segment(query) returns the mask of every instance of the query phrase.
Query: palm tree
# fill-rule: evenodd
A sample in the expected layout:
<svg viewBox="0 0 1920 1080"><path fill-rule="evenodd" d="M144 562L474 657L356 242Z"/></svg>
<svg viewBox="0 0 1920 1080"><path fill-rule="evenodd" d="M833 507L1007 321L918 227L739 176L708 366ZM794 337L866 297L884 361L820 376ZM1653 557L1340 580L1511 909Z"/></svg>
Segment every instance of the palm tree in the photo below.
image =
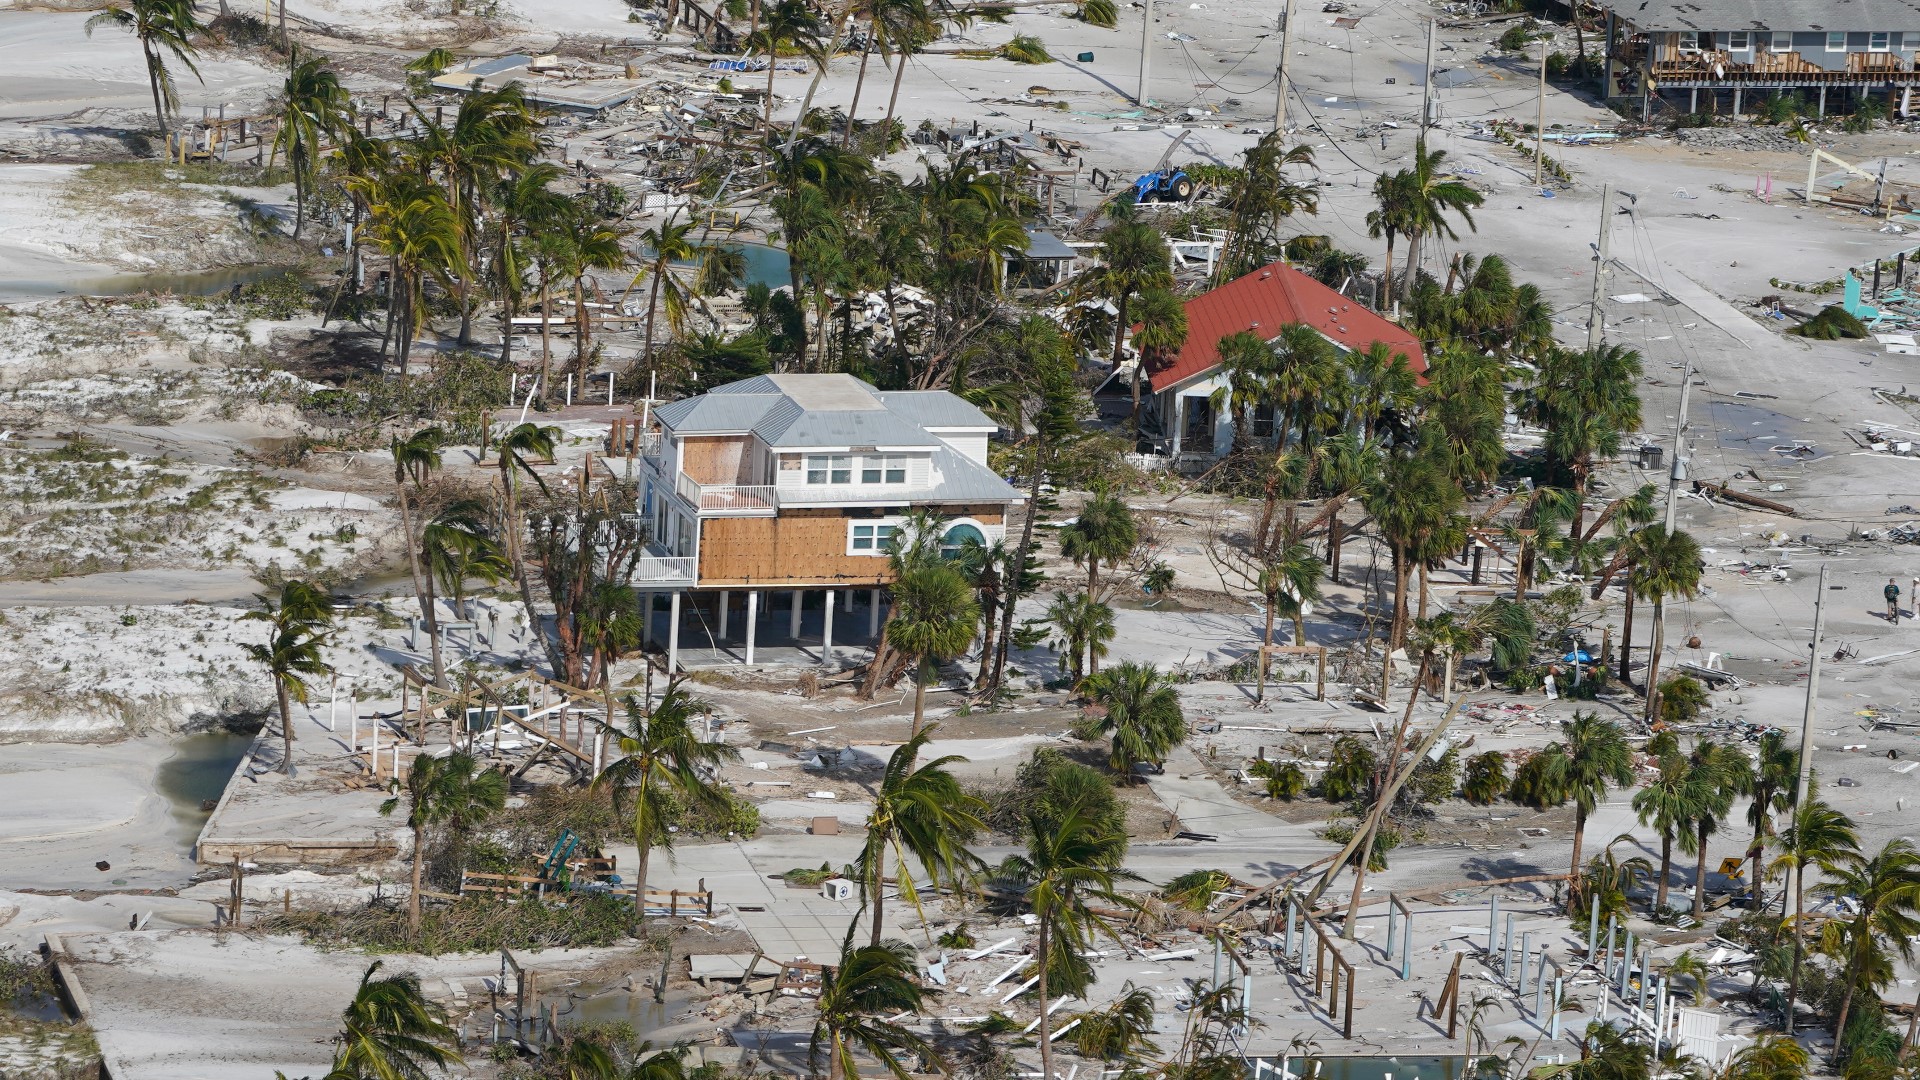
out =
<svg viewBox="0 0 1920 1080"><path fill-rule="evenodd" d="M1859 859L1858 838L1852 820L1817 797L1804 805L1794 807L1788 826L1781 835L1779 852L1769 864L1768 874L1771 878L1791 873L1794 893L1792 925L1794 940L1793 959L1789 974L1787 1005L1784 1021L1790 1033L1793 1027L1804 949L1806 875L1815 868L1830 874L1838 873L1841 867L1856 863Z"/></svg>
<svg viewBox="0 0 1920 1080"><path fill-rule="evenodd" d="M1712 1003L1709 980L1711 971L1704 961L1690 950L1683 950L1666 968L1669 978L1685 977L1689 980L1691 1003L1697 1006Z"/></svg>
<svg viewBox="0 0 1920 1080"><path fill-rule="evenodd" d="M530 574L524 548L524 525L520 500L522 477L530 478L542 492L546 491L545 481L532 468L535 461L551 461L562 432L555 426L540 426L530 422L518 425L504 433L497 442L503 523L501 533L517 582L527 617L545 645L551 669L556 673L566 669L562 659L540 627L538 614L533 602Z"/></svg>
<svg viewBox="0 0 1920 1080"><path fill-rule="evenodd" d="M1373 239L1386 239L1386 248L1378 307L1383 311L1388 308L1387 298L1393 295L1393 256L1396 240L1409 232L1408 201L1406 190L1406 173L1378 175L1373 187L1373 193L1378 204L1377 208L1368 212L1365 219L1368 236Z"/></svg>
<svg viewBox="0 0 1920 1080"><path fill-rule="evenodd" d="M1483 203L1484 197L1464 181L1444 177L1441 166L1448 153L1443 150L1428 150L1425 138L1417 140L1413 165L1398 174L1403 180L1395 186L1394 194L1401 203L1400 219L1408 239L1407 271L1402 274L1398 289L1402 297L1410 296L1418 268L1422 243L1427 235L1437 235L1455 241L1459 238L1448 217L1455 214L1471 229L1475 228L1470 211Z"/></svg>
<svg viewBox="0 0 1920 1080"><path fill-rule="evenodd" d="M1454 519L1465 498L1444 470L1425 457L1391 457L1386 461L1377 482L1364 495L1363 502L1392 549L1395 585L1392 612L1386 649L1390 653L1404 643L1409 612L1408 600L1413 571L1422 561L1437 554L1437 543Z"/></svg>
<svg viewBox="0 0 1920 1080"><path fill-rule="evenodd" d="M295 185L296 203L296 223L293 236L298 240L304 225L304 209L307 192L313 184L318 149L324 138L337 132L343 123L350 124L351 100L325 56L315 56L294 63L284 84L281 97L280 128L276 134L268 164L269 171L280 152L286 154Z"/></svg>
<svg viewBox="0 0 1920 1080"><path fill-rule="evenodd" d="M1786 811L1792 806L1797 791L1798 751L1789 746L1784 732L1774 729L1763 734L1758 745L1758 760L1753 766L1751 798L1748 809L1748 821L1753 827L1753 837L1748 850L1751 868L1752 909L1757 911L1765 909L1762 864L1766 841L1774 835L1773 820L1775 814Z"/></svg>
<svg viewBox="0 0 1920 1080"><path fill-rule="evenodd" d="M1791 1035L1763 1035L1754 1043L1736 1052L1719 1075L1718 1080L1797 1080L1810 1075L1809 1054Z"/></svg>
<svg viewBox="0 0 1920 1080"><path fill-rule="evenodd" d="M412 344L426 317L424 286L428 276L445 281L449 272L462 263L462 228L441 187L410 172L349 178L349 187L366 202L368 213L364 242L387 255L391 263L388 322L395 342L403 379L408 373Z"/></svg>
<svg viewBox="0 0 1920 1080"><path fill-rule="evenodd" d="M657 226L643 231L636 237L643 248L651 253L634 280L635 285L643 274L652 276L649 291L642 369L652 372L655 318L663 287L668 289L669 320L677 326L680 320L673 314L684 301L684 289L670 279L670 268L677 264L693 263L704 249L693 241L692 234L698 223L691 219L676 225L670 219Z"/></svg>
<svg viewBox="0 0 1920 1080"><path fill-rule="evenodd" d="M1696 745L1689 759L1691 770L1702 785L1702 795L1691 821L1694 832L1690 852L1696 859L1692 915L1698 921L1705 917L1706 872L1709 839L1725 821L1736 798L1750 792L1753 782L1751 764L1744 753L1727 744L1703 740Z"/></svg>
<svg viewBox="0 0 1920 1080"><path fill-rule="evenodd" d="M373 978L384 964L377 960L368 966L349 1006L343 1012L343 1029L336 1037L337 1046L330 1077L364 1080L432 1080L463 1060L455 1050L459 1033L447 1023L444 1011L427 999L422 991L419 976L408 973Z"/></svg>
<svg viewBox="0 0 1920 1080"><path fill-rule="evenodd" d="M437 616L431 601L430 583L423 572L414 516L423 510L420 504L427 478L442 465L442 448L446 440L446 433L438 427L427 427L403 439L396 435L389 444L394 466L394 481L409 569L425 627L430 639L431 655L435 684L444 687L446 683Z"/></svg>
<svg viewBox="0 0 1920 1080"><path fill-rule="evenodd" d="M1911 841L1901 837L1887 842L1872 858L1852 860L1831 870L1834 891L1853 900L1854 911L1847 919L1830 921L1822 929L1821 950L1842 963L1842 997L1833 1030L1835 1046L1844 1049L1843 1037L1855 996L1863 989L1878 990L1893 980L1893 968L1887 956L1888 948L1910 963L1914 958L1914 938L1920 935L1920 852Z"/></svg>
<svg viewBox="0 0 1920 1080"><path fill-rule="evenodd" d="M1637 532L1635 565L1627 586L1640 598L1653 601L1655 626L1646 684L1646 718L1649 723L1658 716L1659 668L1664 647L1664 603L1669 596L1691 598L1697 593L1702 569L1700 547L1691 535L1678 529L1669 532L1658 526L1650 526Z"/></svg>
<svg viewBox="0 0 1920 1080"><path fill-rule="evenodd" d="M887 629L888 645L915 660L915 704L910 736L919 732L924 719L926 686L937 677L939 663L961 655L973 641L980 616L979 606L971 586L958 570L945 562L933 561L909 567L892 586L893 606Z"/></svg>
<svg viewBox="0 0 1920 1080"><path fill-rule="evenodd" d="M1091 815L1084 797L1058 809L1057 819L1035 813L1028 818L1027 854L1008 857L998 874L1021 891L1037 921L1037 991L1041 1003L1039 1028L1042 1076L1053 1077L1052 1026L1047 1007L1057 993L1082 998L1094 975L1086 956L1095 929L1115 937L1115 930L1088 906L1095 900L1118 906L1129 903L1115 892L1117 882L1135 877L1121 868L1128 842L1124 832L1108 828Z"/></svg>
<svg viewBox="0 0 1920 1080"><path fill-rule="evenodd" d="M472 578L494 585L512 577L512 567L500 542L492 536L489 527L490 509L483 499L472 497L458 499L442 508L421 530L420 554L426 574L426 594L429 607L436 602L436 584L452 598L457 619L469 619L465 593L466 582Z"/></svg>
<svg viewBox="0 0 1920 1080"><path fill-rule="evenodd" d="M1046 613L1047 619L1060 634L1052 644L1062 652L1062 667L1068 669L1074 686L1079 686L1090 673L1092 663L1108 652L1108 644L1116 634L1111 607L1082 594L1057 592Z"/></svg>
<svg viewBox="0 0 1920 1080"><path fill-rule="evenodd" d="M1074 729L1076 737L1089 741L1110 736L1109 768L1130 778L1137 763L1162 764L1170 751L1181 743L1186 733L1184 717L1172 679L1153 665L1128 661L1089 676L1083 687L1091 701L1105 710L1100 715L1089 718Z"/></svg>
<svg viewBox="0 0 1920 1080"><path fill-rule="evenodd" d="M599 225L583 217L572 221L558 252L560 256L559 269L565 277L571 280L575 318L575 358L577 374L583 386L591 356L591 320L587 303L587 283L594 270L618 270L628 265L628 254L622 243L624 235L621 229Z"/></svg>
<svg viewBox="0 0 1920 1080"><path fill-rule="evenodd" d="M763 114L763 127L771 133L774 79L780 53L783 49L796 48L811 57L820 55L824 48L821 35L825 28L812 9L801 0L781 0L770 7L763 4L760 10L761 20L759 28L747 37L745 44L748 49L765 51L768 67Z"/></svg>
<svg viewBox="0 0 1920 1080"><path fill-rule="evenodd" d="M648 866L652 849L657 846L671 852L673 836L666 821L676 803L694 802L721 806L728 800L725 791L716 785L711 773L718 764L738 759L739 751L723 743L702 741L693 722L710 714L713 707L692 697L675 678L649 713L634 698L628 696L625 728L610 728L617 737L618 759L605 767L592 783L611 787L617 806L631 798L634 841L638 848L634 881L636 892L635 926L641 921Z"/></svg>
<svg viewBox="0 0 1920 1080"><path fill-rule="evenodd" d="M1150 290L1170 290L1173 286L1169 252L1163 235L1138 213L1131 199L1123 198L1109 209L1110 223L1101 235L1101 263L1096 282L1097 294L1116 306L1115 329L1109 369L1117 371L1122 359L1125 336L1131 325L1129 306L1133 298ZM1138 375L1136 370L1134 408L1138 411Z"/></svg>
<svg viewBox="0 0 1920 1080"><path fill-rule="evenodd" d="M552 186L563 174L558 166L549 162L539 162L525 167L497 184L491 199L494 211L494 253L489 269L501 307L503 365L512 361L513 320L518 316L530 265L546 279L546 267L542 261L538 235L564 218L571 206ZM543 342L549 339L544 319L549 313L543 305Z"/></svg>
<svg viewBox="0 0 1920 1080"><path fill-rule="evenodd" d="M871 943L877 947L882 940L885 876L891 868L903 901L919 907L918 890L909 862L916 862L928 880L937 887L960 888L980 864L966 844L986 827L979 815L986 809L983 801L967 792L946 766L965 762L966 758L952 755L915 765L938 725L929 725L892 752L869 817L860 859L862 899L872 904Z"/></svg>
<svg viewBox="0 0 1920 1080"><path fill-rule="evenodd" d="M289 580L282 585L277 601L266 599L267 611L248 611L242 618L270 623L267 644L246 643L242 646L249 658L265 666L274 683L284 742L282 772L290 777L294 774L293 755L294 733L290 707L295 700L303 704L309 700L310 679L331 674L333 669L324 661L322 649L331 633L332 609L330 597L318 587L301 580Z"/></svg>
<svg viewBox="0 0 1920 1080"><path fill-rule="evenodd" d="M1582 511L1589 480L1597 461L1618 455L1624 435L1641 427L1641 404L1635 389L1642 373L1641 356L1633 350L1617 344L1579 351L1550 347L1542 358L1530 413L1547 431L1544 448L1557 473L1564 471L1579 499L1570 529L1575 536L1582 532Z"/></svg>
<svg viewBox="0 0 1920 1080"><path fill-rule="evenodd" d="M169 136L168 114L177 103L174 79L161 53L169 53L199 79L200 75L194 63L197 52L192 40L206 30L198 20L193 0L130 0L126 7L112 6L88 19L84 26L89 37L98 26L112 26L133 34L140 43L149 78L158 131L163 140Z"/></svg>
<svg viewBox="0 0 1920 1080"><path fill-rule="evenodd" d="M425 850L428 828L443 823L473 825L504 807L508 789L506 774L482 765L469 755L456 751L441 759L423 753L412 761L404 786L397 777L392 782L395 789L404 791L408 809L407 824L413 835L410 868L411 883L408 906L409 933L417 937L420 931ZM400 805L402 799L397 795L381 804L380 814L390 817Z"/></svg>
<svg viewBox="0 0 1920 1080"><path fill-rule="evenodd" d="M1676 750L1660 756L1657 775L1635 794L1632 803L1641 824L1653 826L1661 836L1661 858L1655 906L1664 910L1667 904L1675 834L1685 831L1700 811L1708 793L1706 783L1694 773L1691 762Z"/></svg>
<svg viewBox="0 0 1920 1080"><path fill-rule="evenodd" d="M1133 339L1140 356L1131 380L1132 420L1137 430L1143 372L1155 370L1170 356L1184 347L1188 332L1188 324L1185 303L1168 288L1151 288L1140 295L1135 306L1134 315L1138 325Z"/></svg>
<svg viewBox="0 0 1920 1080"><path fill-rule="evenodd" d="M1117 568L1119 562L1130 554L1138 543L1138 528L1131 511L1120 496L1101 490L1090 496L1073 522L1059 530L1061 554L1078 565L1084 565L1087 572L1086 594L1090 601L1098 598L1098 573L1103 562L1110 568Z"/></svg>
<svg viewBox="0 0 1920 1080"><path fill-rule="evenodd" d="M920 1012L927 992L916 982L917 958L911 945L898 941L853 948L851 926L839 963L822 969L816 1024L809 1045L809 1062L816 1061L824 1048L828 1065L828 1080L857 1080L859 1074L856 1052L862 1051L881 1062L897 1080L910 1080L908 1068L897 1055L902 1050L931 1057L933 1048L921 1037L887 1017Z"/></svg>
<svg viewBox="0 0 1920 1080"><path fill-rule="evenodd" d="M1308 606L1320 599L1320 560L1310 546L1302 541L1286 545L1260 568L1256 585L1264 600L1265 622L1262 639L1262 647L1274 645L1275 614L1283 610L1294 624L1294 645L1306 644L1305 617ZM1256 701L1263 701L1268 665L1265 651L1258 656Z"/></svg>
<svg viewBox="0 0 1920 1080"><path fill-rule="evenodd" d="M870 44L880 49L884 58L890 58L894 71L892 91L882 129L890 128L906 63L918 43L938 36L939 24L926 0L862 0L861 7L868 19ZM863 52L862 63L852 103L848 111L848 147L857 117L857 110L866 71L867 54Z"/></svg>
<svg viewBox="0 0 1920 1080"><path fill-rule="evenodd" d="M1595 714L1577 711L1571 719L1562 722L1562 740L1550 744L1515 773L1510 799L1540 810L1574 801L1576 813L1570 879L1571 891L1577 895L1581 887L1581 856L1587 819L1606 796L1610 786L1625 787L1633 782L1631 754L1621 727Z"/></svg>

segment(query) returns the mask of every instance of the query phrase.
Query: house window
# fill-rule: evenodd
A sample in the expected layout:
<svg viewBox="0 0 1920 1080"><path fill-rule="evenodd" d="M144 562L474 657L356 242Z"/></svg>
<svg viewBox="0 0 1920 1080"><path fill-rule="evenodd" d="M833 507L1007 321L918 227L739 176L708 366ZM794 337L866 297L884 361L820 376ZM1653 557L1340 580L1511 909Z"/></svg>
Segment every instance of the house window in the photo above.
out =
<svg viewBox="0 0 1920 1080"><path fill-rule="evenodd" d="M1777 53L1793 52L1792 32L1784 32L1776 31L1771 34L1770 51Z"/></svg>
<svg viewBox="0 0 1920 1080"><path fill-rule="evenodd" d="M1826 35L1825 52L1846 52L1846 32L1828 32Z"/></svg>
<svg viewBox="0 0 1920 1080"><path fill-rule="evenodd" d="M897 526L893 524L865 523L852 525L849 546L849 554L856 555L882 556L888 554L891 548L893 536Z"/></svg>
<svg viewBox="0 0 1920 1080"><path fill-rule="evenodd" d="M1885 53L1890 51L1890 32L1870 32L1869 37L1869 52L1878 53Z"/></svg>
<svg viewBox="0 0 1920 1080"><path fill-rule="evenodd" d="M891 456L889 457L862 457L861 484L906 484L906 461L904 457Z"/></svg>
<svg viewBox="0 0 1920 1080"><path fill-rule="evenodd" d="M1702 48L1701 33L1696 31L1680 31L1677 35L1677 47L1682 51L1698 51Z"/></svg>
<svg viewBox="0 0 1920 1080"><path fill-rule="evenodd" d="M1747 31L1735 31L1728 34L1728 52L1745 52L1751 48L1751 34Z"/></svg>
<svg viewBox="0 0 1920 1080"><path fill-rule="evenodd" d="M941 554L943 559L957 559L964 553L969 544L986 545L985 534L973 524L959 523L948 528L941 541Z"/></svg>
<svg viewBox="0 0 1920 1080"><path fill-rule="evenodd" d="M851 483L852 469L852 457L844 455L808 455L807 460L807 485L843 485Z"/></svg>

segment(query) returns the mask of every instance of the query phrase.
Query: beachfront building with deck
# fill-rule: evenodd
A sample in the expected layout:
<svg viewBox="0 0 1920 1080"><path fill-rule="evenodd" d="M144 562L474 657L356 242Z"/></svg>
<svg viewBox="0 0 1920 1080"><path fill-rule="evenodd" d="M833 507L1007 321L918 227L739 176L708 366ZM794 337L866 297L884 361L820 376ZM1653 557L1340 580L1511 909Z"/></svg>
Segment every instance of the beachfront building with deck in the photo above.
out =
<svg viewBox="0 0 1920 1080"><path fill-rule="evenodd" d="M1708 112L1744 115L1767 96L1797 92L1817 116L1871 99L1883 101L1891 113L1907 116L1920 75L1920 9L1910 0L1602 0L1607 13L1602 76L1607 99L1636 101L1644 118L1651 114L1655 101L1691 113Z"/></svg>
<svg viewBox="0 0 1920 1080"><path fill-rule="evenodd" d="M653 410L639 439L632 482L652 539L630 582L645 595L649 634L662 637L671 670L683 665L683 643L701 651L696 662L756 662L756 649L818 645L818 661L831 664L838 612L842 644L877 640L892 575L888 555L892 535L910 513L924 511L941 518L943 549L955 553L969 540L991 543L1004 537L1008 509L1024 497L987 466L987 444L998 426L967 401L945 391L885 391L845 374L779 374L734 382ZM666 594L664 633L656 625L656 595Z"/></svg>

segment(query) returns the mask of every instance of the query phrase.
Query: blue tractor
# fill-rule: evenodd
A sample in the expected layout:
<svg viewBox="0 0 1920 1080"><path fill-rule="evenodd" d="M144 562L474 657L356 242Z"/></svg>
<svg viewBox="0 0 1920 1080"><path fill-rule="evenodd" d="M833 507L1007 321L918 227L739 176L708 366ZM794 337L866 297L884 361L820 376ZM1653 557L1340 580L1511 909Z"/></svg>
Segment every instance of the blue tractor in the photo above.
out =
<svg viewBox="0 0 1920 1080"><path fill-rule="evenodd" d="M1142 175L1133 182L1134 202L1139 203L1154 201L1185 201L1191 197L1195 184L1184 170L1164 168Z"/></svg>

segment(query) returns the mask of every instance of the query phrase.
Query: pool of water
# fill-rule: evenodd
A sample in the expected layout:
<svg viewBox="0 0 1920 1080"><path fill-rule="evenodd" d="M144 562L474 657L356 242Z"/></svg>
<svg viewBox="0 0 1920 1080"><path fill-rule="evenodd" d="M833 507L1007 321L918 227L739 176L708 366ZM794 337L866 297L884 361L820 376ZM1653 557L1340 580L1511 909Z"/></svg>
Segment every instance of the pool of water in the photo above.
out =
<svg viewBox="0 0 1920 1080"><path fill-rule="evenodd" d="M655 1003L651 987L640 985L635 990L578 987L568 991L568 1003L557 1012L561 1025L628 1023L639 1037L647 1038L669 1025L691 1008L695 998L685 992L669 990L663 1002Z"/></svg>
<svg viewBox="0 0 1920 1080"><path fill-rule="evenodd" d="M742 252L744 264L743 284L765 284L770 290L790 285L790 258L787 250L766 244L742 242L738 243L720 243L717 247ZM651 258L651 250L642 250L642 258ZM690 266L694 265L689 262L675 265Z"/></svg>
<svg viewBox="0 0 1920 1080"><path fill-rule="evenodd" d="M1287 1068L1297 1080L1464 1080L1474 1074L1467 1058L1458 1056L1378 1056L1374 1057L1326 1057L1287 1061ZM1277 1060L1264 1059L1267 1068L1255 1070L1264 1080L1281 1080Z"/></svg>
<svg viewBox="0 0 1920 1080"><path fill-rule="evenodd" d="M157 782L158 790L169 802L181 836L190 846L210 816L212 804L218 801L241 758L254 738L250 735L215 732L187 736L175 742L175 755L161 765Z"/></svg>
<svg viewBox="0 0 1920 1080"><path fill-rule="evenodd" d="M145 293L184 295L212 295L226 292L235 286L279 276L290 271L278 265L224 268L188 273L121 274L67 279L0 279L0 301L41 299L64 296L121 296Z"/></svg>

